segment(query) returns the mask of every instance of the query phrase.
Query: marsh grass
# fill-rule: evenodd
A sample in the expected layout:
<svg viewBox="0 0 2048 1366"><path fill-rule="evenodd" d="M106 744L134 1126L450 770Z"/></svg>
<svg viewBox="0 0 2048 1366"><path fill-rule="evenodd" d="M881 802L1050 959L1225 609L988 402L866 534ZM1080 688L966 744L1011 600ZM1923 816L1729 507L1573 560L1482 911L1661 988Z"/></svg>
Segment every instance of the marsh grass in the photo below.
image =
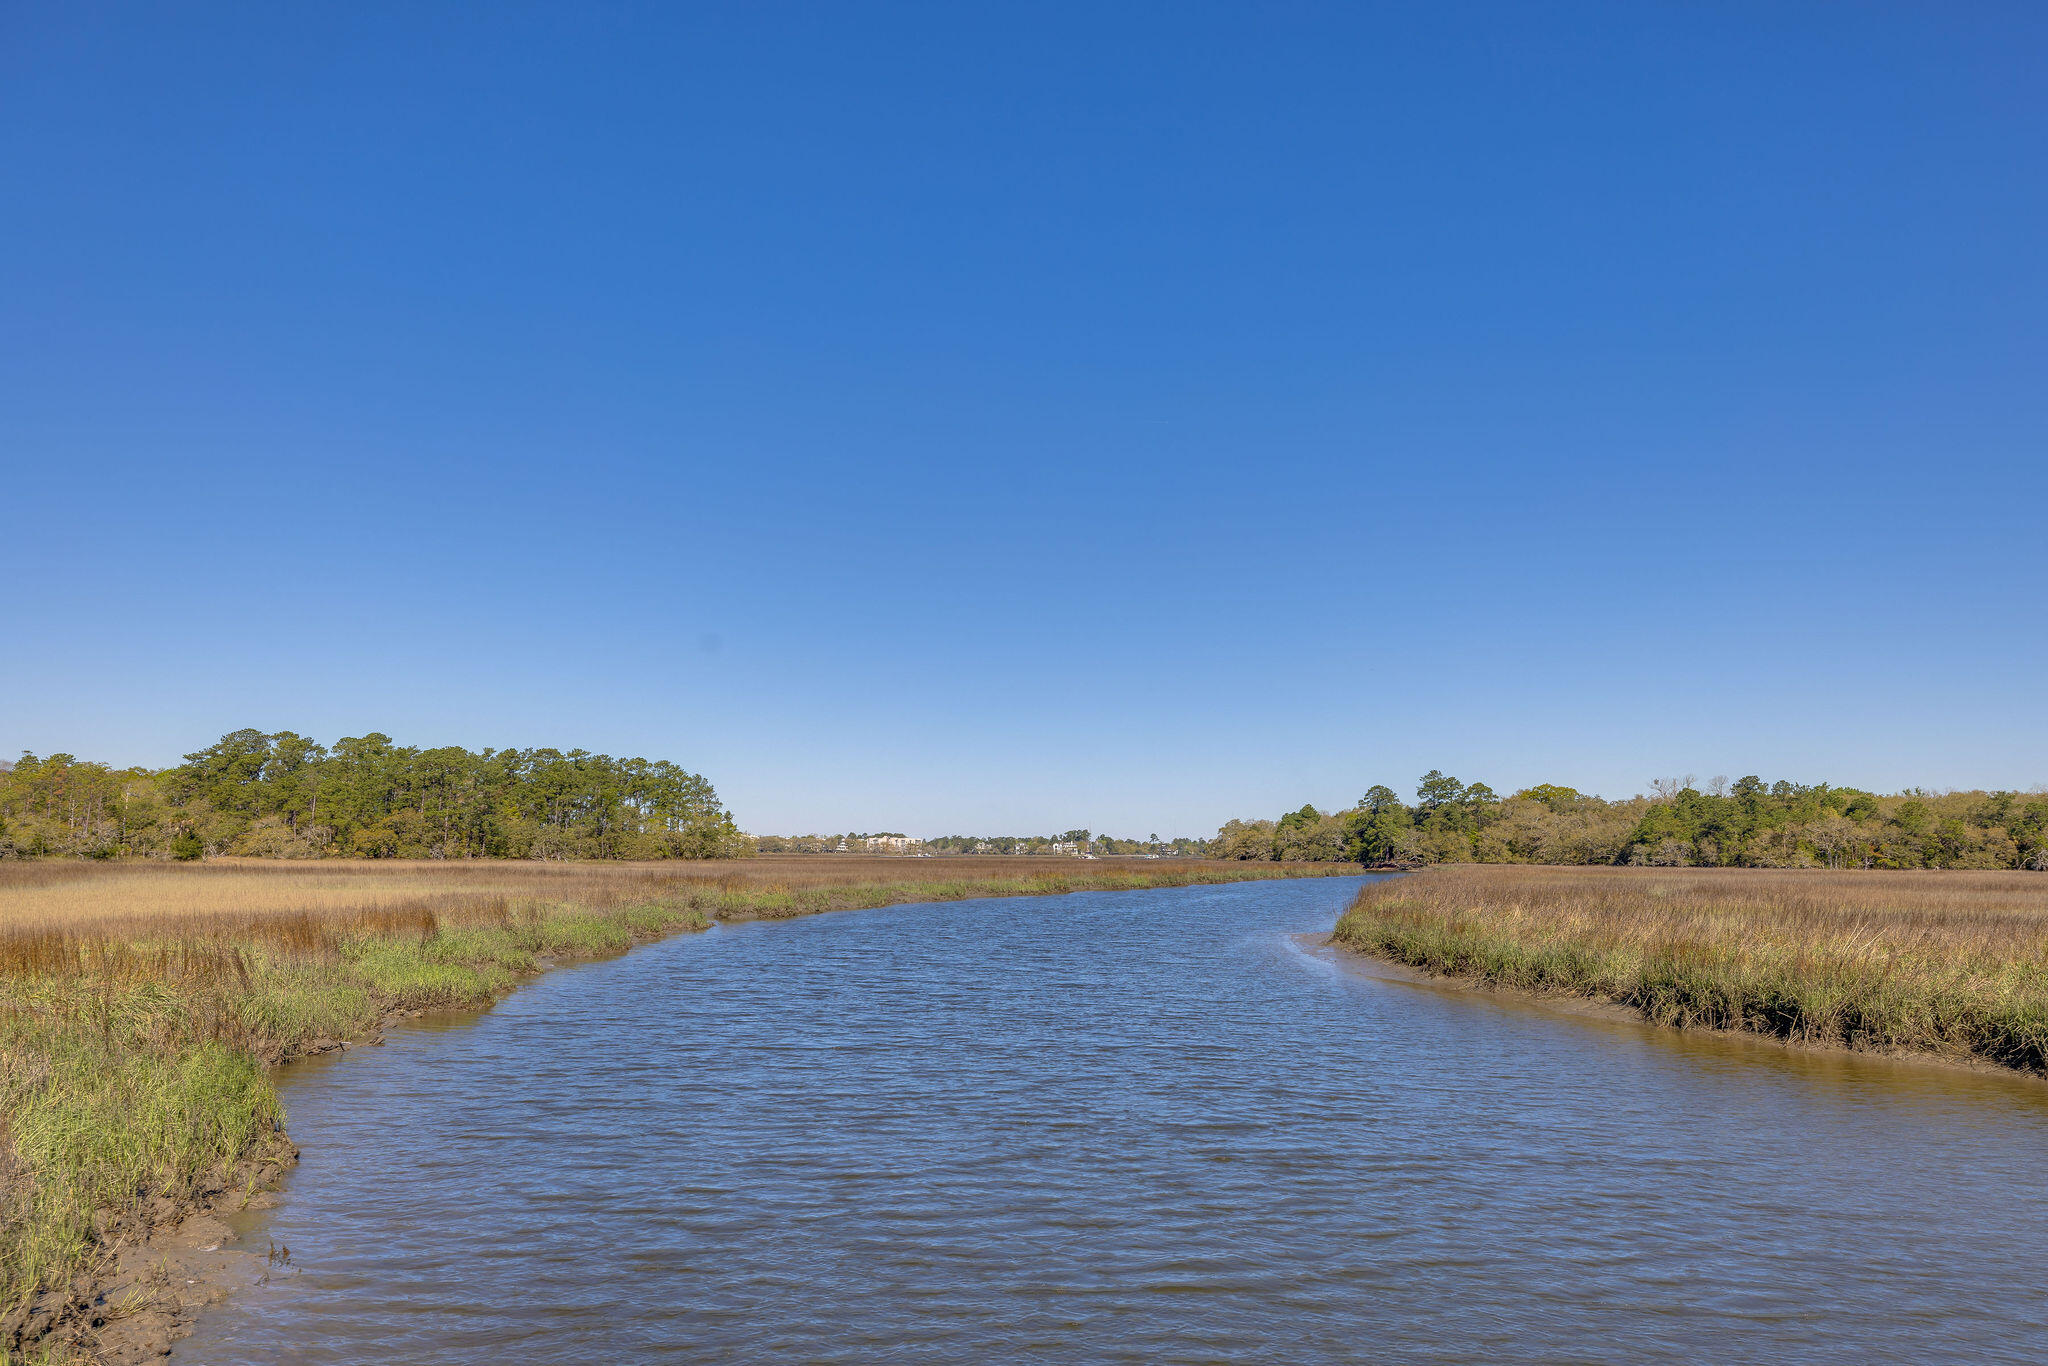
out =
<svg viewBox="0 0 2048 1366"><path fill-rule="evenodd" d="M898 903L1356 872L1355 867L1160 861L1091 865L1027 858L925 860L813 856L714 864L573 864L218 861L195 865L0 864L0 1363L47 1335L55 1314L121 1238L133 1238L184 1209L246 1188L248 1162L283 1145L281 1112L267 1067L370 1034L394 1013L482 1007L546 964L618 953L636 942L712 924Z"/></svg>
<svg viewBox="0 0 2048 1366"><path fill-rule="evenodd" d="M2028 873L1924 871L1890 873L1723 869L1597 869L1466 865L1434 868L1364 888L1338 923L1334 938L1346 946L1430 971L1527 991L1602 999L1631 1007L1656 1023L1746 1031L1799 1042L1883 1052L1915 1052L2048 1073L2048 877Z"/></svg>

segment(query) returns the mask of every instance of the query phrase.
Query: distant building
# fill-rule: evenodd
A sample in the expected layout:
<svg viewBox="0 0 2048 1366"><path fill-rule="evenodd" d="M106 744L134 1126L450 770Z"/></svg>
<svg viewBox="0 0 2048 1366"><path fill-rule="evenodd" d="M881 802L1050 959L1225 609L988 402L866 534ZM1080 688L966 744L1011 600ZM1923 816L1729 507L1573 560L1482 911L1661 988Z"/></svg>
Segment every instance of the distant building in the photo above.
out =
<svg viewBox="0 0 2048 1366"><path fill-rule="evenodd" d="M1052 843L1050 851L1056 854L1077 855L1082 851L1079 842L1061 841Z"/></svg>
<svg viewBox="0 0 2048 1366"><path fill-rule="evenodd" d="M924 843L921 839L899 835L869 836L864 842L868 852L902 854L912 853L921 850Z"/></svg>

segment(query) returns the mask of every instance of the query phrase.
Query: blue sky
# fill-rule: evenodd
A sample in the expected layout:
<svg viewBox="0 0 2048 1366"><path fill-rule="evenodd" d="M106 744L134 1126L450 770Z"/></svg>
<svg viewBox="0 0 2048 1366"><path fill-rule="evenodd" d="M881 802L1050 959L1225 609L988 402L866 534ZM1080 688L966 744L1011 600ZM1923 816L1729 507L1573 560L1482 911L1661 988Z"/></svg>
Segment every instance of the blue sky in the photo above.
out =
<svg viewBox="0 0 2048 1366"><path fill-rule="evenodd" d="M238 726L476 746L550 744L674 758L706 773L752 830L1209 832L1225 817L1335 804L1437 767L1505 789L1547 779L1622 796L1665 774L1750 774L1887 788L2048 784L2048 174L2048 12L2036 6L1700 4L33 7L0 20L0 571L0 747L160 765Z"/></svg>

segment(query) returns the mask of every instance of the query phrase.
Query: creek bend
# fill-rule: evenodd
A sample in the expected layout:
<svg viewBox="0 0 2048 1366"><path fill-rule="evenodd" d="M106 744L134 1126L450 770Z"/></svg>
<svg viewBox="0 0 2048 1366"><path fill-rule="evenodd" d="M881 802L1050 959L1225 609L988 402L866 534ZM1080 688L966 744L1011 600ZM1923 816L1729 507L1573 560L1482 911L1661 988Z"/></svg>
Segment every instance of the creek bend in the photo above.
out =
<svg viewBox="0 0 2048 1366"><path fill-rule="evenodd" d="M207 1313L173 1359L204 1363L561 1361L1241 1361L2037 1360L2048 1353L2048 1087L2036 1081L1664 1031L1363 975L1303 951L1294 935L1328 930L1358 880L1326 879L914 905L721 928L545 975L483 1015L396 1029L384 1045L288 1068L281 1085L302 1159L275 1208L241 1218L245 1246L289 1245L294 1267Z"/></svg>

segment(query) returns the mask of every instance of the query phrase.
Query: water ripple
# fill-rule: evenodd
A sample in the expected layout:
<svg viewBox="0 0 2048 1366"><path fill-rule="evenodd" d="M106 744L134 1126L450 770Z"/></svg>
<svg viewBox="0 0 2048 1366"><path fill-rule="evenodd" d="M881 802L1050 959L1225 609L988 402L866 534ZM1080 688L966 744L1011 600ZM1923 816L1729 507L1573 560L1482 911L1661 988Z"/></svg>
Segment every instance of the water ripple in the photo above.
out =
<svg viewBox="0 0 2048 1366"><path fill-rule="evenodd" d="M1341 972L1298 948L1293 932L1326 929L1354 885L1348 879L905 907L711 931L540 979L484 1017L399 1030L386 1045L291 1069L284 1091L304 1159L276 1209L251 1218L249 1233L291 1245L297 1268L215 1310L175 1355L196 1362L1037 1361L2033 1361L2048 1357L2048 1230L2039 1192L2048 1157L2048 1089L2034 1083L1667 1033Z"/></svg>

